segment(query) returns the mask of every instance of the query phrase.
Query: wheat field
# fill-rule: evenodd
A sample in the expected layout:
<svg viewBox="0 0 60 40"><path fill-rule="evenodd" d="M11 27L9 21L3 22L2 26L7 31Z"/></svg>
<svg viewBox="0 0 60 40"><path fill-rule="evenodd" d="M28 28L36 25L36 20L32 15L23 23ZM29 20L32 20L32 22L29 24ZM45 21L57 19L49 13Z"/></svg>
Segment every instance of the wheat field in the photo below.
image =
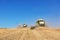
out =
<svg viewBox="0 0 60 40"><path fill-rule="evenodd" d="M16 28L4 29L0 29L0 40L60 40L60 29L47 28L39 27L34 29L26 28Z"/></svg>

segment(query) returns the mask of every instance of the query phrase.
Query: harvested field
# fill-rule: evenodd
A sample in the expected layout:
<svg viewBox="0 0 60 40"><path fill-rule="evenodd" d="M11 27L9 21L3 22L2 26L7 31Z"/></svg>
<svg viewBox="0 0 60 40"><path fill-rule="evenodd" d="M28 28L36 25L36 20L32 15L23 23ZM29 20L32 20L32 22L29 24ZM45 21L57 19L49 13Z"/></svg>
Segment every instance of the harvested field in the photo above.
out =
<svg viewBox="0 0 60 40"><path fill-rule="evenodd" d="M48 28L44 28L38 27L40 28L33 29L33 30L29 28L17 28L13 29L15 28L9 29L0 29L0 40L60 40L60 33L59 29Z"/></svg>

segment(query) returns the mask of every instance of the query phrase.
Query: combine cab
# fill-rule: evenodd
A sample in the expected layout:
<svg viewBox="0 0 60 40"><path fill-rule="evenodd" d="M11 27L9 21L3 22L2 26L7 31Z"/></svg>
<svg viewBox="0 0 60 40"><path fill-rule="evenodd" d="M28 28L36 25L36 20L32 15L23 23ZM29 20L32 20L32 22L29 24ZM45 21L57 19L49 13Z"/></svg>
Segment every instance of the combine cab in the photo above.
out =
<svg viewBox="0 0 60 40"><path fill-rule="evenodd" d="M44 27L45 25L45 21L42 19L40 19L36 22L38 26L43 26Z"/></svg>
<svg viewBox="0 0 60 40"><path fill-rule="evenodd" d="M23 27L27 27L27 25L25 24L23 24Z"/></svg>

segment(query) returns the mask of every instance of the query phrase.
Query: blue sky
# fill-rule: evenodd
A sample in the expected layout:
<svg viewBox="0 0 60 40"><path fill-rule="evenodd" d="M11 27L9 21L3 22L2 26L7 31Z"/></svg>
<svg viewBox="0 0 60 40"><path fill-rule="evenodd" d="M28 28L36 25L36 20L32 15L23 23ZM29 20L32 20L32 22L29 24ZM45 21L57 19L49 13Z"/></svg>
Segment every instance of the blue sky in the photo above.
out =
<svg viewBox="0 0 60 40"><path fill-rule="evenodd" d="M25 23L29 25L35 25L36 20L40 18L43 18L46 22L48 26L53 27L60 27L59 23L60 25L60 0L0 0L0 27L5 28L10 28L15 27L19 24L21 24L21 25Z"/></svg>

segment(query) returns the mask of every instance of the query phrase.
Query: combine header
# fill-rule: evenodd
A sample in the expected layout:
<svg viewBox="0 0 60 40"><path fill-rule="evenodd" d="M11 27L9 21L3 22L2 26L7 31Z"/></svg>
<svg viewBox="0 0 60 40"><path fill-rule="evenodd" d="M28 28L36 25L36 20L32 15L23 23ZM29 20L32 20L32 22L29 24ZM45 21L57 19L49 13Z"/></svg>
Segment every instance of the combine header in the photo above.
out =
<svg viewBox="0 0 60 40"><path fill-rule="evenodd" d="M31 29L35 29L37 27L35 26L31 26L30 30Z"/></svg>

